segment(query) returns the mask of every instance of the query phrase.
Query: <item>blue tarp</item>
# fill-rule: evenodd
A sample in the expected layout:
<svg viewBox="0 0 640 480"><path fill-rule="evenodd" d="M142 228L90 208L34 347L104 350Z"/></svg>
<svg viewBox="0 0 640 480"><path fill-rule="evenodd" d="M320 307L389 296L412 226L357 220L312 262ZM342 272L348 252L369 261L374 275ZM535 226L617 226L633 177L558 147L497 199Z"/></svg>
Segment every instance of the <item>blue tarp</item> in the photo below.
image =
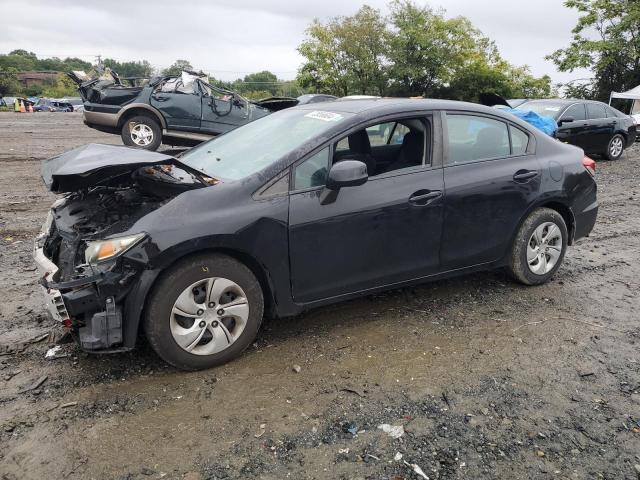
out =
<svg viewBox="0 0 640 480"><path fill-rule="evenodd" d="M524 121L534 126L550 136L553 136L558 128L556 120L551 117L542 116L534 112L521 109L514 109L504 108L503 111L510 113Z"/></svg>

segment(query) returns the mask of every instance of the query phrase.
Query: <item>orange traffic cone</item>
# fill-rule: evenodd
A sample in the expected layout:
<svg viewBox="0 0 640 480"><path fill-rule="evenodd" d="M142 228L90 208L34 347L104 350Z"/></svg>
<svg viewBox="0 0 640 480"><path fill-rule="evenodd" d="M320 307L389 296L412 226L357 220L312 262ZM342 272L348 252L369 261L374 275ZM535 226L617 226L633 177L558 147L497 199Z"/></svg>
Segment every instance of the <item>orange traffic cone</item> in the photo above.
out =
<svg viewBox="0 0 640 480"><path fill-rule="evenodd" d="M27 112L29 113L33 113L33 107L30 103L27 107Z"/></svg>
<svg viewBox="0 0 640 480"><path fill-rule="evenodd" d="M26 113L26 110L23 102L21 100L20 103L20 112L22 113Z"/></svg>

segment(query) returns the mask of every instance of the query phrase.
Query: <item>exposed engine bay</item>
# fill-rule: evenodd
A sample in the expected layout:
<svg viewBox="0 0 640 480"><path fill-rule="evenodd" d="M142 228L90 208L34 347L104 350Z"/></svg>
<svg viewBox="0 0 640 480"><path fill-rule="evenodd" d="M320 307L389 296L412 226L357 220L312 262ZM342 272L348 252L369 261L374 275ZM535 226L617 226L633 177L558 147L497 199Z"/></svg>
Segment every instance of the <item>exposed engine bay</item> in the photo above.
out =
<svg viewBox="0 0 640 480"><path fill-rule="evenodd" d="M49 217L49 221L35 245L36 260L43 275L41 282L51 300L53 316L67 325L85 350L101 350L117 348L122 340L122 300L145 267L144 249L149 247L140 234L135 246L141 251L116 256L111 259L94 261L86 257L91 245L109 242L109 238L118 238L130 229L137 221L185 191L214 185L218 182L182 164L175 158L160 154L104 145L88 145L43 162L42 171L45 182L50 189L56 192L71 191L53 205Z"/></svg>

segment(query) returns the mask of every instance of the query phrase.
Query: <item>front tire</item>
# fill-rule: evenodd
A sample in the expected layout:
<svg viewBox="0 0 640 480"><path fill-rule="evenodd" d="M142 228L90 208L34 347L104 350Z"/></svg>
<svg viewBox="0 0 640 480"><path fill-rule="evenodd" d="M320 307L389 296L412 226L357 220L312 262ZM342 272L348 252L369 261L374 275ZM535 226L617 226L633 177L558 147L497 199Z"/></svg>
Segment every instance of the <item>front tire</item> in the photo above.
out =
<svg viewBox="0 0 640 480"><path fill-rule="evenodd" d="M617 160L622 156L624 149L625 140L623 136L619 134L615 134L611 139L608 144L606 154L605 153L606 158L612 161Z"/></svg>
<svg viewBox="0 0 640 480"><path fill-rule="evenodd" d="M509 269L512 276L518 281L526 285L539 285L545 283L556 273L562 262L566 251L568 239L568 232L566 224L562 216L554 210L547 208L539 208L532 212L522 224L512 246L509 263Z"/></svg>
<svg viewBox="0 0 640 480"><path fill-rule="evenodd" d="M258 281L249 268L232 258L221 254L193 256L180 262L160 278L150 297L144 320L144 328L148 341L157 354L168 363L182 370L196 370L208 368L225 363L236 357L250 345L257 335L263 316L264 303L262 290Z"/></svg>
<svg viewBox="0 0 640 480"><path fill-rule="evenodd" d="M121 133L121 137L124 144L128 146L154 151L158 149L162 142L162 131L158 122L154 119L145 115L138 115L126 120L122 126Z"/></svg>

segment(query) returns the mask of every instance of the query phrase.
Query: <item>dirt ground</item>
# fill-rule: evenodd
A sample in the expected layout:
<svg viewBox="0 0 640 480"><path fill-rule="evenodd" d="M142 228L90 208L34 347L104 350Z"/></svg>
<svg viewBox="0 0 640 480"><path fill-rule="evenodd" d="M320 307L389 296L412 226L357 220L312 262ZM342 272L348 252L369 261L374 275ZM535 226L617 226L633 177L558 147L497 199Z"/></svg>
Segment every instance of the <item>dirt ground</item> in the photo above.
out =
<svg viewBox="0 0 640 480"><path fill-rule="evenodd" d="M6 114L0 114L0 476L2 480L54 478L91 479L422 479L640 479L640 292L640 148L631 149L618 162L597 162L601 210L593 235L570 248L562 268L550 284L535 288L519 286L499 270L405 289L322 308L291 319L267 321L254 345L239 359L220 368L194 373L182 373L163 364L145 344L131 354L88 356L72 345L64 346L62 359L46 360L47 332L61 330L46 318L31 256L32 242L54 197L43 188L39 175L39 160L89 142L120 143L119 138L85 128L79 114ZM403 435L395 439L378 426L403 426ZM424 477L413 471L419 465Z"/></svg>

